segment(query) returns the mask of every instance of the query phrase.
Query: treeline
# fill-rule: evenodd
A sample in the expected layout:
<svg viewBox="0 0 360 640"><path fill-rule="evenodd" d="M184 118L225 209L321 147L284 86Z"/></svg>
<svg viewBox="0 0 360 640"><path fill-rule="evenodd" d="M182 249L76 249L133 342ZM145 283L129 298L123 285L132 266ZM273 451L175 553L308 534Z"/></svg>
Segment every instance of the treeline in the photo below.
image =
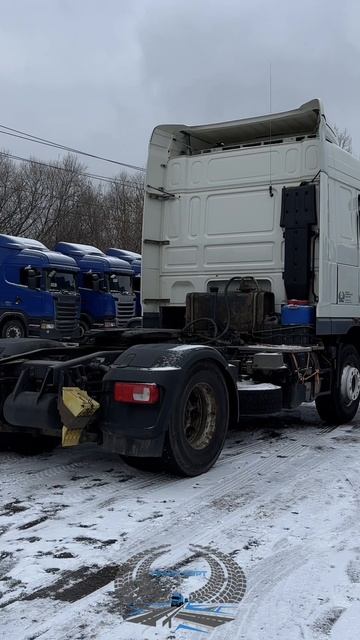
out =
<svg viewBox="0 0 360 640"><path fill-rule="evenodd" d="M40 240L51 249L59 240L92 244L103 250L111 247L119 247L134 251L141 252L142 213L144 190L144 177L142 173L130 174L124 172L108 182L97 181L87 175L86 167L73 155L68 155L58 162L53 162L48 166L35 159L19 163L8 157L5 152L0 152L0 233L29 237Z"/></svg>

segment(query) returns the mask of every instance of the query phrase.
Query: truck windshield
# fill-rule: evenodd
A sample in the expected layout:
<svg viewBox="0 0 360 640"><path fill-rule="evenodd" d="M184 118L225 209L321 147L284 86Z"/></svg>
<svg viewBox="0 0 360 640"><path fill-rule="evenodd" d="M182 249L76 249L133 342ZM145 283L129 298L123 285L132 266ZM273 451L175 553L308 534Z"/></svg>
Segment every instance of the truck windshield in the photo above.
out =
<svg viewBox="0 0 360 640"><path fill-rule="evenodd" d="M82 285L84 288L99 292L99 291L103 292L107 292L107 286L106 277L101 273L97 273L92 271L88 271L90 272L84 274L83 279L83 283Z"/></svg>
<svg viewBox="0 0 360 640"><path fill-rule="evenodd" d="M46 289L49 291L55 291L68 292L75 293L77 288L76 285L76 278L75 273L64 271L59 271L54 269L46 272Z"/></svg>
<svg viewBox="0 0 360 640"><path fill-rule="evenodd" d="M124 294L132 292L132 276L124 275L116 273L110 273L107 277L109 291L114 292L119 292Z"/></svg>

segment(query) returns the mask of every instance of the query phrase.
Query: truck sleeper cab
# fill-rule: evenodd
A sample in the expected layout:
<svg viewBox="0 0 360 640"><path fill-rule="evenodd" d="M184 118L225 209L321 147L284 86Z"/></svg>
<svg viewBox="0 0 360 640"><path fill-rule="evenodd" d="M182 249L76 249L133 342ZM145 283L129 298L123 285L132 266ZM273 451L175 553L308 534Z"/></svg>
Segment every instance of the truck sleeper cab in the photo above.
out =
<svg viewBox="0 0 360 640"><path fill-rule="evenodd" d="M239 416L276 413L314 400L320 418L332 424L348 423L355 417L360 401L360 249L359 243L360 162L339 147L318 99L292 111L232 122L194 127L164 124L155 129L150 144L144 208L142 294L145 327L93 335L93 342L79 347L57 347L56 354L46 345L27 353L21 341L0 343L0 356L2 428L32 435L50 431L67 442L67 429L76 442L96 441L106 449L120 454L131 464L144 468L165 468L182 475L194 476L209 470L220 455L229 425L237 423ZM92 409L79 421L83 405ZM74 394L79 406L74 412Z"/></svg>
<svg viewBox="0 0 360 640"><path fill-rule="evenodd" d="M76 261L80 271L79 280L79 287L81 298L81 306L80 327L82 336L90 329L112 328L125 326L135 316L135 296L132 290L132 271L128 263L115 257L108 256L93 246L73 243L59 242L54 250L70 256Z"/></svg>
<svg viewBox="0 0 360 640"><path fill-rule="evenodd" d="M76 280L78 269L74 260L50 251L41 243L31 239L9 236L0 234L0 333L3 338L37 337L64 340L76 340L79 334L78 330L80 303Z"/></svg>

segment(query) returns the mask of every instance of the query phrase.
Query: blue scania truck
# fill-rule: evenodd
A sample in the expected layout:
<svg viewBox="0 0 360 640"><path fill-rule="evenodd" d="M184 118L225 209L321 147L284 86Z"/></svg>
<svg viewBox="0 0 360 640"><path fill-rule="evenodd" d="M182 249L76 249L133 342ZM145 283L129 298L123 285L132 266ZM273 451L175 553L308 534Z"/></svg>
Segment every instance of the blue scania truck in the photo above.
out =
<svg viewBox="0 0 360 640"><path fill-rule="evenodd" d="M79 269L79 288L81 299L80 332L82 337L89 329L108 329L125 326L135 316L135 296L132 289L132 279L133 273L129 263L116 257L106 255L94 246L74 243L58 242L54 250L74 259Z"/></svg>
<svg viewBox="0 0 360 640"><path fill-rule="evenodd" d="M0 234L0 334L2 338L12 338L35 337L75 341L79 334L80 297L77 288L76 280L79 269L72 258L49 250L40 242L30 239Z"/></svg>
<svg viewBox="0 0 360 640"><path fill-rule="evenodd" d="M106 251L107 255L113 256L119 258L128 262L131 266L133 273L133 288L136 298L136 316L139 317L142 315L141 298L141 254L123 249L111 248Z"/></svg>

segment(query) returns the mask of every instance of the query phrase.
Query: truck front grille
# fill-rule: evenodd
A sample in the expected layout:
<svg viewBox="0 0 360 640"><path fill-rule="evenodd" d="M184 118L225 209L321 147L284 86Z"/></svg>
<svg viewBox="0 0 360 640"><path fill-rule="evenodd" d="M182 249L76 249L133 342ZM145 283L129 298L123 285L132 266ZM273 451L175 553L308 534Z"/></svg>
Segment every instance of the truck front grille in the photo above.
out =
<svg viewBox="0 0 360 640"><path fill-rule="evenodd" d="M77 327L78 323L78 319L77 304L75 300L73 301L56 301L56 329L60 331L63 336L71 336L75 331Z"/></svg>
<svg viewBox="0 0 360 640"><path fill-rule="evenodd" d="M117 326L125 326L129 320L135 316L135 301L128 301L130 300L124 301L118 300L117 307Z"/></svg>

